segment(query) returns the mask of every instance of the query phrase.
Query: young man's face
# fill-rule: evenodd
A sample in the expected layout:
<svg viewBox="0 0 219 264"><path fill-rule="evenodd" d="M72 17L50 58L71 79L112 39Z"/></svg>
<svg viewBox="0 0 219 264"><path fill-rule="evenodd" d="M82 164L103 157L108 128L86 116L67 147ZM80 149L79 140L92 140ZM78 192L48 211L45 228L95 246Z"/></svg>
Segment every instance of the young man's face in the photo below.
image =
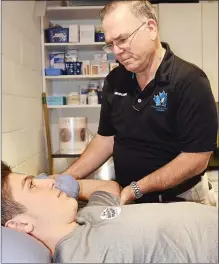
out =
<svg viewBox="0 0 219 264"><path fill-rule="evenodd" d="M68 224L74 221L75 216L77 211L78 205L76 200L67 196L66 194L55 188L54 179L35 179L31 176L21 174L11 173L8 177L12 195L13 199L27 208L27 212L25 214L33 218L33 219L37 219L37 223L40 225L57 225Z"/></svg>

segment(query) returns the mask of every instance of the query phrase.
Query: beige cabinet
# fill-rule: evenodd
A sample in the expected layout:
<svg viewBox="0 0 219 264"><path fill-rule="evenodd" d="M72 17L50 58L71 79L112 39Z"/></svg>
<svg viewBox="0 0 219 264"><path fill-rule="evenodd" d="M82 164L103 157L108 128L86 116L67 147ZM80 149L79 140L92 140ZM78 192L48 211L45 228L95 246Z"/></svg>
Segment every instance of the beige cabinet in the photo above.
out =
<svg viewBox="0 0 219 264"><path fill-rule="evenodd" d="M193 63L202 68L202 22L201 24L202 15L201 4L197 4L158 4L159 23L159 27L161 40L168 43L173 52L178 56L184 59Z"/></svg>
<svg viewBox="0 0 219 264"><path fill-rule="evenodd" d="M216 101L218 102L218 2L211 2L209 3L202 3L202 30L203 56L203 69L208 76L211 83L212 90Z"/></svg>

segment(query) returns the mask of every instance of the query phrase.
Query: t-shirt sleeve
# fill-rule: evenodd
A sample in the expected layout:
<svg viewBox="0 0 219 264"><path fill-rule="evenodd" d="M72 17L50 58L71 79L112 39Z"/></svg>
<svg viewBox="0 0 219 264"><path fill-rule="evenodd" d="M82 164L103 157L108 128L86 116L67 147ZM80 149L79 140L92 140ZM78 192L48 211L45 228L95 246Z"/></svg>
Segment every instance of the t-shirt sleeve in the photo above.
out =
<svg viewBox="0 0 219 264"><path fill-rule="evenodd" d="M120 201L119 197L116 196L108 192L102 191L97 191L93 193L92 193L90 197L88 202L87 207L92 206L116 206L120 205Z"/></svg>
<svg viewBox="0 0 219 264"><path fill-rule="evenodd" d="M113 96L110 93L110 87L109 83L107 79L105 79L104 84L102 95L102 101L100 115L98 131L97 133L100 135L105 136L111 136L115 135L115 131L112 124L111 119L111 106L110 101L112 100L109 98Z"/></svg>
<svg viewBox="0 0 219 264"><path fill-rule="evenodd" d="M198 75L189 80L185 85L181 86L180 90L178 90L177 111L176 121L177 125L177 139L180 146L182 152L202 152L213 151L216 147L216 140L218 124L216 104L212 93L209 81L206 76Z"/></svg>

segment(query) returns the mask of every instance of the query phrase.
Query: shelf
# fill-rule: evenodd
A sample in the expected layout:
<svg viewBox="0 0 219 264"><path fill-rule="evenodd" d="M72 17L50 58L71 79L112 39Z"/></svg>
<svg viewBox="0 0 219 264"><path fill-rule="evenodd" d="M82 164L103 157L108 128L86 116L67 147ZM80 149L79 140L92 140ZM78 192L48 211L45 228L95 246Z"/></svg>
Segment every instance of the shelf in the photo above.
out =
<svg viewBox="0 0 219 264"><path fill-rule="evenodd" d="M102 48L105 44L105 42L95 42L93 43L59 43L44 43L44 47L46 48L50 51L63 51L67 49L72 49L89 50L97 50L102 49Z"/></svg>
<svg viewBox="0 0 219 264"><path fill-rule="evenodd" d="M45 76L45 79L50 80L63 80L76 79L78 80L83 79L81 80L88 79L103 79L108 75L61 75L57 76Z"/></svg>
<svg viewBox="0 0 219 264"><path fill-rule="evenodd" d="M46 12L46 16L47 16L49 20L65 20L80 19L84 18L89 19L99 19L99 14L102 9L105 6L80 6L62 7L58 7L54 6L56 7L47 7Z"/></svg>
<svg viewBox="0 0 219 264"><path fill-rule="evenodd" d="M58 108L61 109L76 108L100 108L101 106L101 104L96 104L98 105L47 105L47 108L54 109Z"/></svg>
<svg viewBox="0 0 219 264"><path fill-rule="evenodd" d="M82 151L81 151L77 153L67 154L63 154L58 151L59 152L57 152L53 154L52 153L52 158L75 158L80 157L80 156L82 153Z"/></svg>

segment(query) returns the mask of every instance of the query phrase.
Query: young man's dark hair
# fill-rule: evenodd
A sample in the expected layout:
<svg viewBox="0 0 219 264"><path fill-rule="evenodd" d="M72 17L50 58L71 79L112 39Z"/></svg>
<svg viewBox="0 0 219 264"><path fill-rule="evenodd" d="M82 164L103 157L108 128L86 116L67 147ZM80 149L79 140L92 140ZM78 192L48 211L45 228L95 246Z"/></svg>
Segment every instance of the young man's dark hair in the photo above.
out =
<svg viewBox="0 0 219 264"><path fill-rule="evenodd" d="M2 161L1 162L1 192L2 190L1 196L2 200L1 201L1 225L5 225L7 221L11 219L18 214L25 212L25 207L18 203L14 201L11 192L8 182L8 177L10 173L12 173L11 169L7 164Z"/></svg>

